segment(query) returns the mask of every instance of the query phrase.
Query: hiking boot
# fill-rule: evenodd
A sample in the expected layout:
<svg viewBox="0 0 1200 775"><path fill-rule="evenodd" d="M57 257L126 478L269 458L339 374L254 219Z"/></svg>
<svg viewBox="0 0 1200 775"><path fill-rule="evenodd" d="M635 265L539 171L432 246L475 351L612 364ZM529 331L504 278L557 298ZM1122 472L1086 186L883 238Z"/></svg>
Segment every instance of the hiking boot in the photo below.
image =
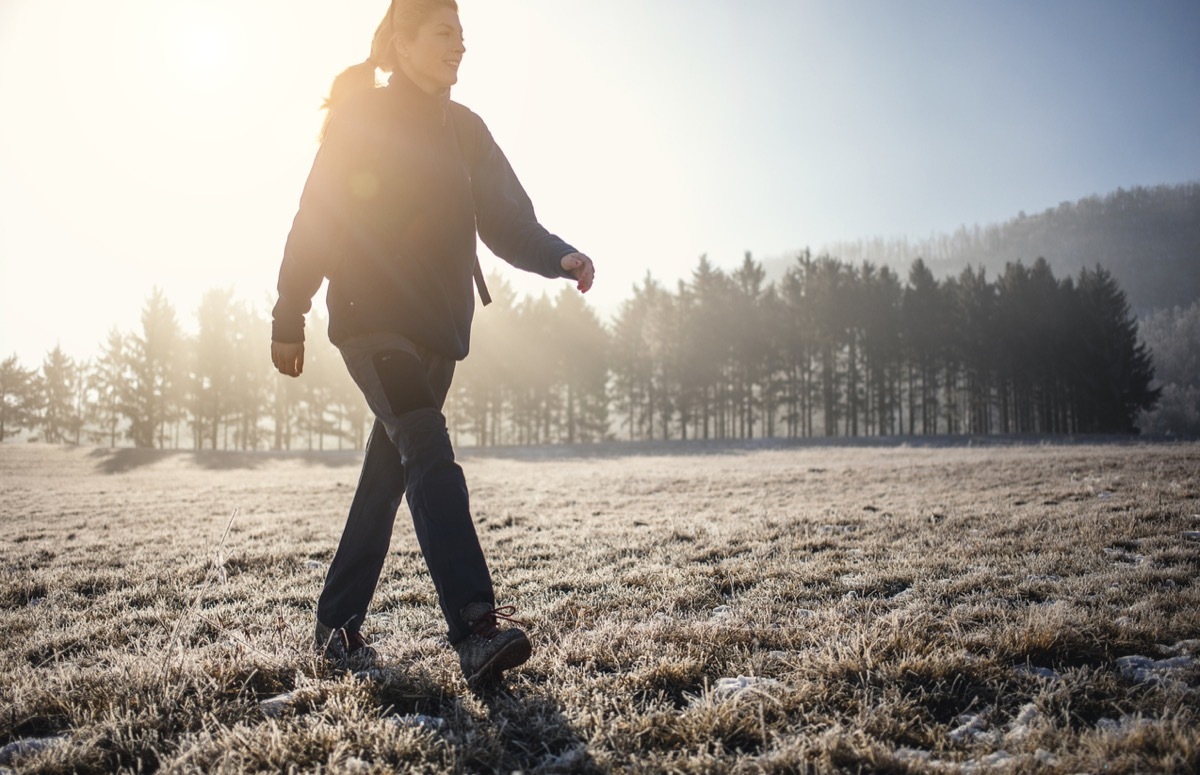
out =
<svg viewBox="0 0 1200 775"><path fill-rule="evenodd" d="M511 606L496 608L490 603L477 602L470 604L461 610L461 616L472 632L466 639L455 645L468 686L476 688L497 682L503 671L524 664L531 657L532 646L526 634L519 628L500 629L497 623L500 619L518 624L527 624L514 618L515 608Z"/></svg>
<svg viewBox="0 0 1200 775"><path fill-rule="evenodd" d="M318 621L316 625L314 643L317 653L322 654L328 664L338 670L351 670L356 671L369 669L375 665L377 653L367 642L359 631L342 628L330 628Z"/></svg>

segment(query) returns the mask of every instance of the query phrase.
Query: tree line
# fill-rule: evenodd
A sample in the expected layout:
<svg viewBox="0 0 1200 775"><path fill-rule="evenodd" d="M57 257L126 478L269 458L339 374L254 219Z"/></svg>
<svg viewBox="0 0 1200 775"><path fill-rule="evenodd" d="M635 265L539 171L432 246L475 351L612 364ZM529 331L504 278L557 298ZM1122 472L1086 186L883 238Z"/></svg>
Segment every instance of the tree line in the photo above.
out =
<svg viewBox="0 0 1200 775"><path fill-rule="evenodd" d="M583 443L609 439L704 439L962 434L1134 433L1138 414L1156 404L1152 362L1124 293L1110 273L1099 266L1059 280L1045 260L1009 263L995 281L973 267L939 281L919 258L902 281L895 271L866 261L856 265L804 251L774 283L750 255L728 273L702 257L689 277L670 290L648 274L606 325L571 287L556 295L520 299L498 274L490 278L495 303L477 317L471 357L461 363L445 410L457 442L481 445ZM78 363L56 347L36 370L23 367L14 355L0 363L0 439L31 430L46 442L244 450L362 448L372 419L316 314L310 315L304 376L296 381L274 373L267 354L270 320L225 289L206 292L196 312L196 333L185 333L170 302L156 289L145 302L139 332L110 331L95 359Z"/></svg>

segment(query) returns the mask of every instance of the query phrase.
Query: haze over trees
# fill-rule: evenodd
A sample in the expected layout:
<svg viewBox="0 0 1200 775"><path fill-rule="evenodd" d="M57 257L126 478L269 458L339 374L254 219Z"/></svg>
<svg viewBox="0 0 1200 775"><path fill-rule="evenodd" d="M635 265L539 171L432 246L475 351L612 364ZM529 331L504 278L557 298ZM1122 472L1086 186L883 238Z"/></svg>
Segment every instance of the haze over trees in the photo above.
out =
<svg viewBox="0 0 1200 775"><path fill-rule="evenodd" d="M668 288L647 272L609 322L602 321L573 289L521 300L498 274L490 278L495 303L478 314L471 357L460 365L446 408L457 443L482 445L584 443L602 440L785 438L976 434L1200 433L1200 184L1115 192L1002 224L915 243L874 241L842 245L842 258L803 252L782 265L745 256L740 266L725 272L702 255L690 277ZM194 313L195 328L184 330L171 303L156 289L147 297L139 331L110 330L94 361L77 363L56 347L35 370L10 357L0 363L0 440L22 434L53 442L219 449L361 449L372 418L315 313L309 319L304 377L284 380L272 370L265 350L271 326L264 315L226 289L209 290ZM1122 275L1159 310L1137 322ZM1028 264L1020 256L1048 247ZM1064 275L1056 267L1082 264Z"/></svg>
<svg viewBox="0 0 1200 775"><path fill-rule="evenodd" d="M1161 391L1152 385L1153 367L1123 293L1107 270L1097 267L1063 280L1055 277L1046 261L1010 264L994 282L972 268L940 283L921 260L914 263L905 282L889 268L803 254L777 283L767 283L762 265L747 254L738 269L725 273L702 256L689 280L669 290L647 275L607 327L572 289L520 301L500 276L492 276L495 304L478 321L473 355L462 364L445 410L459 442L479 445L581 443L605 440L850 437L946 434L1027 434L1132 433L1139 413L1152 407ZM297 381L275 375L266 356L269 322L224 288L206 293L196 313L197 332L185 335L170 303L156 289L145 302L140 332L111 331L95 362L77 364L56 348L34 374L9 357L0 370L4 434L35 428L45 441L201 449L361 449L371 418L317 315L310 320L304 375Z"/></svg>

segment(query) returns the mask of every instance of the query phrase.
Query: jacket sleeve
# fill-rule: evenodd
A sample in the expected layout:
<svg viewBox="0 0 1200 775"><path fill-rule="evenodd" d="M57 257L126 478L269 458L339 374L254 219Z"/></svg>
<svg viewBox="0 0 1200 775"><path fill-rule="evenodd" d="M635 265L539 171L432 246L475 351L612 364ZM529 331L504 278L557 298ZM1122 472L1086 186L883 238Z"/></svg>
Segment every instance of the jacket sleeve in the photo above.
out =
<svg viewBox="0 0 1200 775"><path fill-rule="evenodd" d="M301 196L299 207L286 241L277 283L278 299L272 311L272 340L280 342L295 343L304 341L304 315L311 309L312 299L324 278L330 274L350 183L350 156L353 140L347 126L335 120L329 123L325 138L318 150Z"/></svg>
<svg viewBox="0 0 1200 775"><path fill-rule="evenodd" d="M570 277L561 267L560 258L577 250L557 236L547 231L537 220L532 203L516 176L510 164L481 119L470 113L471 121L461 131L470 134L463 146L469 148L467 161L471 170L472 190L475 203L477 228L482 240L492 252L515 267L551 278Z"/></svg>

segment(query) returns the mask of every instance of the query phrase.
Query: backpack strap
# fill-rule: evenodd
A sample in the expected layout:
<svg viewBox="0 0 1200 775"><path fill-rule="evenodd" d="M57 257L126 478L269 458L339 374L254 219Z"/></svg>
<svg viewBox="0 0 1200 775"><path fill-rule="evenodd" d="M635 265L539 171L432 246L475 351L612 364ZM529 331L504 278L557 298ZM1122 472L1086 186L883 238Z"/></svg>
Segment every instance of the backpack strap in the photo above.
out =
<svg viewBox="0 0 1200 775"><path fill-rule="evenodd" d="M458 123L461 110L466 110L452 103L448 107L451 128L459 148L460 154L470 170L474 161L476 149L473 142L473 136L471 132L460 132ZM492 299L488 290L480 261L477 254L473 271L474 280L482 305L486 306L491 303Z"/></svg>

